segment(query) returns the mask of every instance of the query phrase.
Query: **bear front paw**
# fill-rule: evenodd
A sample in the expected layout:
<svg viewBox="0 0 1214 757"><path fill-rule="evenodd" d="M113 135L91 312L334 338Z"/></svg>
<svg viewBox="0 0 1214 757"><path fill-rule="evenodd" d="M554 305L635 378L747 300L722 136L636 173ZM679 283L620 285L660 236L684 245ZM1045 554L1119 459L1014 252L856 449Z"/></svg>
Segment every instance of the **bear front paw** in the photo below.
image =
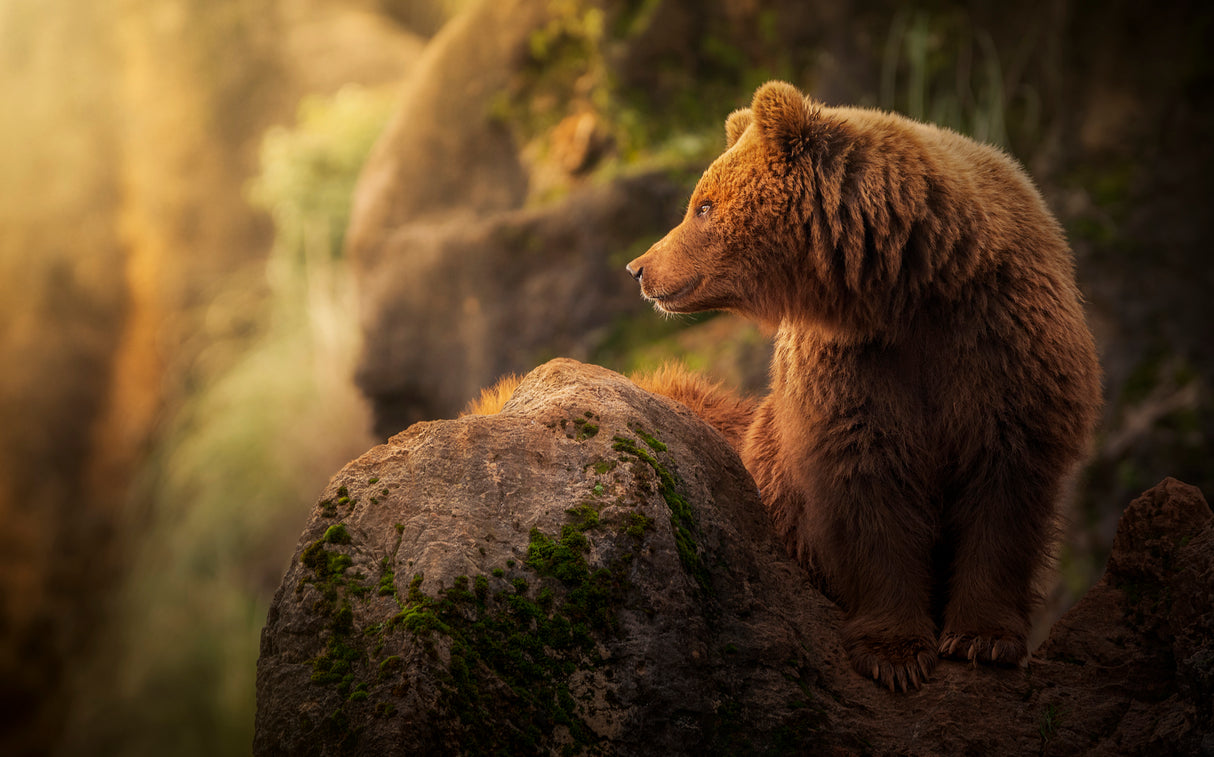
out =
<svg viewBox="0 0 1214 757"><path fill-rule="evenodd" d="M947 631L941 635L938 649L940 656L950 659L1015 666L1027 657L1027 647L1023 636L1004 633L969 633Z"/></svg>
<svg viewBox="0 0 1214 757"><path fill-rule="evenodd" d="M927 681L938 660L934 640L928 637L880 638L866 636L847 642L847 649L854 668L860 675L871 678L891 691L908 692L913 689L917 690Z"/></svg>

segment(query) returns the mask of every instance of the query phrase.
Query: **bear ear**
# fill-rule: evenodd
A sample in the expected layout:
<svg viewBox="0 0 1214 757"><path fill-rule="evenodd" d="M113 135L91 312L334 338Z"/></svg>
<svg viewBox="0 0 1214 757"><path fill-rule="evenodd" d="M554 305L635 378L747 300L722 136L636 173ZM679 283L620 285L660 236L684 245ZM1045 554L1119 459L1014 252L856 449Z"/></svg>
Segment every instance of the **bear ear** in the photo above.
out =
<svg viewBox="0 0 1214 757"><path fill-rule="evenodd" d="M826 136L827 124L823 121L820 107L814 105L793 85L778 81L772 81L761 86L755 93L752 104L755 122L766 139L781 152L791 158L796 158L807 153Z"/></svg>
<svg viewBox="0 0 1214 757"><path fill-rule="evenodd" d="M727 138L726 149L733 146L753 121L753 113L749 108L744 108L733 111L726 120L725 125L725 129Z"/></svg>

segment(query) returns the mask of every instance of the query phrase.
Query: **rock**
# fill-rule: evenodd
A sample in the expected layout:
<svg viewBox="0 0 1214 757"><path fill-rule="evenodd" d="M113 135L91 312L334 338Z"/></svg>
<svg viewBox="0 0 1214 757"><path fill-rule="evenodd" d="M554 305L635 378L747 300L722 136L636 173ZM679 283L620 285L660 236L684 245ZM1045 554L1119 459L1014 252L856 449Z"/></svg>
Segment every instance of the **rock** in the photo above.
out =
<svg viewBox="0 0 1214 757"><path fill-rule="evenodd" d="M611 371L561 358L531 372L500 414L417 424L349 464L330 482L307 527L269 613L258 666L257 755L449 752L687 754L711 753L940 754L985 753L1196 753L1212 731L1214 532L1210 510L1197 490L1168 479L1128 507L1106 578L1062 620L1027 668L998 669L943 662L927 687L908 695L892 695L851 672L838 639L839 612L777 544L751 479L724 439L679 404L649 394Z"/></svg>
<svg viewBox="0 0 1214 757"><path fill-rule="evenodd" d="M544 22L548 14L542 4L517 0L479 4L451 20L427 46L406 80L400 106L364 169L356 196L346 243L357 260L362 262L400 226L428 213L477 213L518 207L526 191L527 180L506 125L489 118L493 102L524 58L528 36Z"/></svg>
<svg viewBox="0 0 1214 757"><path fill-rule="evenodd" d="M690 744L746 744L757 727L758 744L799 734L821 720L823 704L807 696L827 658L840 655L836 640L823 632L836 614L777 547L750 476L722 437L676 403L647 394L617 373L557 359L532 372L500 414L417 424L347 466L331 483L312 518L272 607L262 643L256 751L261 754L328 753L343 745L368 753L406 754L455 745L469 752L504 749L513 754L596 744L626 751L676 753Z"/></svg>
<svg viewBox="0 0 1214 757"><path fill-rule="evenodd" d="M623 267L626 260L618 252L637 249L636 240L652 241L673 219L678 189L662 175L648 173L578 190L557 205L489 214L485 218L415 223L399 229L361 285L365 348L358 370L358 385L372 401L376 433L383 439L418 420L455 415L478 391L505 373L525 371L553 353L587 358L587 344L605 339L612 324L624 313L638 311L652 318Z"/></svg>
<svg viewBox="0 0 1214 757"><path fill-rule="evenodd" d="M1033 679L1048 682L1035 700L1047 710L1060 713L1060 723L1046 753L1071 755L1075 752L1197 754L1214 730L1214 516L1199 490L1169 477L1133 501L1122 516L1104 577L1055 626L1039 653Z"/></svg>

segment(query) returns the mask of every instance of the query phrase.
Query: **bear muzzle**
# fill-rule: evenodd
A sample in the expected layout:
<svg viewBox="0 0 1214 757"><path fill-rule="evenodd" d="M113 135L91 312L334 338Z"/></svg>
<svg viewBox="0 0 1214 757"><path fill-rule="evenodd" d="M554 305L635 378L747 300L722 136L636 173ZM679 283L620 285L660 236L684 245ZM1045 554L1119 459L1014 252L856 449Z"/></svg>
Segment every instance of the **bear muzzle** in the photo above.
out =
<svg viewBox="0 0 1214 757"><path fill-rule="evenodd" d="M663 247L665 237L654 244L644 253L627 264L626 269L633 278L644 287L645 283L643 279L646 266L649 266L660 253Z"/></svg>
<svg viewBox="0 0 1214 757"><path fill-rule="evenodd" d="M628 271L640 285L642 296L663 310L674 312L678 302L697 289L702 280L701 276L696 276L688 280L672 282L668 282L669 286L663 285L660 278L652 275L654 269L650 268L639 258L626 266Z"/></svg>
<svg viewBox="0 0 1214 757"><path fill-rule="evenodd" d="M646 253L627 264L626 269L640 285L642 297L654 303L659 309L668 312L679 312L684 309L679 307L680 301L697 290L704 278L700 275L685 276L670 270L670 260L663 256L666 238L654 244ZM690 312L699 309L693 306L685 310Z"/></svg>

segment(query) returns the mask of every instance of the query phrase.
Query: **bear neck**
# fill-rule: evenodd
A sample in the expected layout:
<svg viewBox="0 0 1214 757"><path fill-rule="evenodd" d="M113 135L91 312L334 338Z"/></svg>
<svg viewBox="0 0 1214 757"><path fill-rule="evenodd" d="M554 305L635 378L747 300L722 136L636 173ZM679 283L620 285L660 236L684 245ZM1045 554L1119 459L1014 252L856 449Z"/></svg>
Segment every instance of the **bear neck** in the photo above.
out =
<svg viewBox="0 0 1214 757"><path fill-rule="evenodd" d="M888 370L916 381L925 369L921 357L941 348L944 342L975 346L981 337L981 328L973 325L983 323L974 302L965 299L925 297L890 316L887 312L872 312L868 321L845 316L812 318L801 314L784 318L776 329L771 375L773 393L779 393L787 387L792 395L799 385L794 379L812 369L824 359L833 359L844 355L863 356L866 361L881 361Z"/></svg>

